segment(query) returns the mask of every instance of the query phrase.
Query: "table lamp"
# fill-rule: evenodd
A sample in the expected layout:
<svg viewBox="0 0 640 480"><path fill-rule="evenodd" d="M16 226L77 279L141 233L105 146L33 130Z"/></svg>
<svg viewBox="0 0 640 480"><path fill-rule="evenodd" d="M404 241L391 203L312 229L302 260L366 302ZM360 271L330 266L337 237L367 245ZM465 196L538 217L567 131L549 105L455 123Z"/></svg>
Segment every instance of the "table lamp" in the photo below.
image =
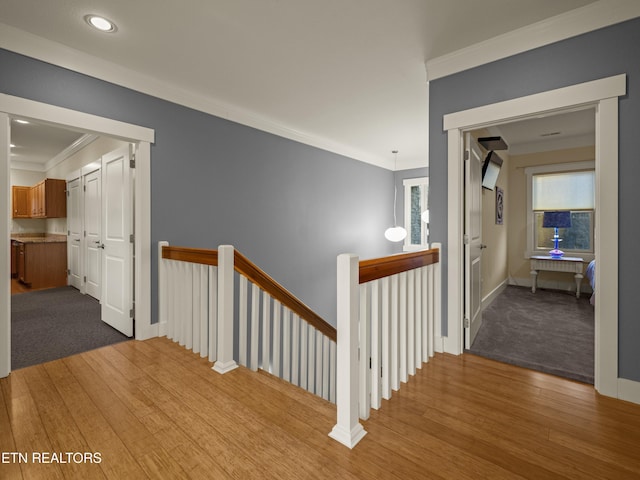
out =
<svg viewBox="0 0 640 480"><path fill-rule="evenodd" d="M558 233L558 228L569 228L572 226L571 221L571 211L545 211L543 214L543 228L554 228L554 248L549 253L552 259L561 259L565 253L559 249L558 245L561 240Z"/></svg>

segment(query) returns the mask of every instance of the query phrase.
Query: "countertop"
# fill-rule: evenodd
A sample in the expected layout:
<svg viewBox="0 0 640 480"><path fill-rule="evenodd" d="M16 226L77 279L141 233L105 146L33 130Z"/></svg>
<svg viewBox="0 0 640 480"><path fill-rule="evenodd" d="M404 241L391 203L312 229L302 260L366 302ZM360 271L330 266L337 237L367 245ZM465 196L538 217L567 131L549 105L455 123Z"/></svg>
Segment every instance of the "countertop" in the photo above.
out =
<svg viewBox="0 0 640 480"><path fill-rule="evenodd" d="M11 241L16 241L22 243L66 243L67 239L67 235L55 234L50 234L28 233L20 234L22 233L16 233L10 235Z"/></svg>

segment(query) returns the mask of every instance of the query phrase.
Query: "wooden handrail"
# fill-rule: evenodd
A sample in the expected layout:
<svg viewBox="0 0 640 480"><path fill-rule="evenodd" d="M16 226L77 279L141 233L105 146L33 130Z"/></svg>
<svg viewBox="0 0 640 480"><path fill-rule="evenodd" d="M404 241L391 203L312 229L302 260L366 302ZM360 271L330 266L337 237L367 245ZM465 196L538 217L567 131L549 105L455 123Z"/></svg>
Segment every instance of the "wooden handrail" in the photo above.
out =
<svg viewBox="0 0 640 480"><path fill-rule="evenodd" d="M408 253L373 259L363 260L359 262L359 284L364 283L410 270L418 268L439 262L439 248L433 248L428 250Z"/></svg>
<svg viewBox="0 0 640 480"><path fill-rule="evenodd" d="M162 251L162 258L167 259L216 266L218 265L218 254L217 250L191 248L168 246L163 246Z"/></svg>
<svg viewBox="0 0 640 480"><path fill-rule="evenodd" d="M306 305L257 266L246 257L236 250L234 250L234 265L235 269L261 288L272 297L280 302L286 307L297 314L315 328L333 341L337 341L337 332L335 328L329 324Z"/></svg>
<svg viewBox="0 0 640 480"><path fill-rule="evenodd" d="M246 277L279 302L335 342L337 338L337 330L328 323L246 257L234 249L234 269ZM188 248L184 247L163 246L161 258L217 266L218 264L218 250Z"/></svg>

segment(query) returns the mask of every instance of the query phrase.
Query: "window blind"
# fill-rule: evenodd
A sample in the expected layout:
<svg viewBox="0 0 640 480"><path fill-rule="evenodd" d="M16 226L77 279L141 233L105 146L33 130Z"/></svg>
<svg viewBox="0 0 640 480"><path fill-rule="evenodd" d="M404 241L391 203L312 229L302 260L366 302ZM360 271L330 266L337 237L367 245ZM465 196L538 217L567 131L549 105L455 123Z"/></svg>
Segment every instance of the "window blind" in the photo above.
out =
<svg viewBox="0 0 640 480"><path fill-rule="evenodd" d="M580 172L569 172L550 174L535 175L533 178L533 210L539 211L554 210L593 210L595 207L595 171L582 171Z"/></svg>

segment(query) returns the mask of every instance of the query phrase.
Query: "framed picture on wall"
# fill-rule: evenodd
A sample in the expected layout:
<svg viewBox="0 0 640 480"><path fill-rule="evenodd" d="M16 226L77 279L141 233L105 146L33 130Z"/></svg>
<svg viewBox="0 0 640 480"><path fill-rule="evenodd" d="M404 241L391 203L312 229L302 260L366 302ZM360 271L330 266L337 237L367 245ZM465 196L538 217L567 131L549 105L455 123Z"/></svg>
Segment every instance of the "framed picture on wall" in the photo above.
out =
<svg viewBox="0 0 640 480"><path fill-rule="evenodd" d="M495 204L496 214L496 225L503 225L504 201L504 193L502 188L496 186L496 200Z"/></svg>

